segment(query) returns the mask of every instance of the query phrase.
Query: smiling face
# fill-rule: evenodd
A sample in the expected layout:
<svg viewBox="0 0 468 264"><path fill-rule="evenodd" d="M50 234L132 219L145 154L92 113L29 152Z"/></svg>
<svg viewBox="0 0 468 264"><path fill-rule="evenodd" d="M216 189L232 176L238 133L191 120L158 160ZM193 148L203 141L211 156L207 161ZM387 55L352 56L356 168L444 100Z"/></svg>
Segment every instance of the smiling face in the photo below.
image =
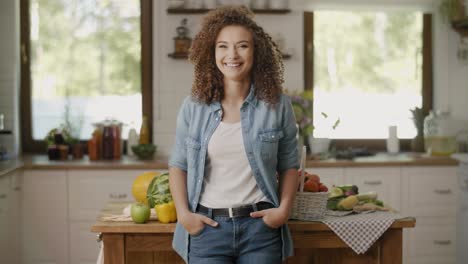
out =
<svg viewBox="0 0 468 264"><path fill-rule="evenodd" d="M219 33L216 40L215 49L215 54L216 64L219 70L223 73L225 80L240 81L244 81L249 80L253 62L253 55L254 50L253 37L251 32L243 26L231 25L223 28Z"/></svg>

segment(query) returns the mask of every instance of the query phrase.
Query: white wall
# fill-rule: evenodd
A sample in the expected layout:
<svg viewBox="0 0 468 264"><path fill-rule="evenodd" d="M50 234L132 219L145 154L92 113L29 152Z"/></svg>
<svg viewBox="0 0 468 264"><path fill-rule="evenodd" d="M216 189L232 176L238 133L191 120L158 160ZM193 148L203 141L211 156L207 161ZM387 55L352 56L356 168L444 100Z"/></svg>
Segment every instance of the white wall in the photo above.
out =
<svg viewBox="0 0 468 264"><path fill-rule="evenodd" d="M11 0L7 1L0 1L0 31L1 35L0 46L0 113L5 114L5 129L13 130L13 135L0 135L0 144L6 147L13 155L18 153L19 145L19 120L18 116L19 96L19 58L18 54L19 38L19 1Z"/></svg>
<svg viewBox="0 0 468 264"><path fill-rule="evenodd" d="M435 13L434 28L434 108L444 110L450 110L455 118L468 121L468 66L462 64L456 59L456 54L459 37L449 26L442 23L437 13L438 0L289 0L292 13L284 15L257 15L256 20L270 33L281 32L286 38L288 47L292 48L294 52L292 59L285 61L285 87L292 89L302 89L303 83L303 60L302 56L303 44L303 11L310 11L324 9L363 10L361 9L376 10L385 9L390 10L397 9L418 10ZM175 28L179 25L182 18L188 17L192 37L195 33L201 15L167 15L166 10L166 1L156 1L154 8L154 97L154 139L158 149L159 155L167 156L174 140L175 124L176 115L182 99L190 92L192 76L192 67L187 61L168 59L167 54L173 51L173 39L175 35Z"/></svg>

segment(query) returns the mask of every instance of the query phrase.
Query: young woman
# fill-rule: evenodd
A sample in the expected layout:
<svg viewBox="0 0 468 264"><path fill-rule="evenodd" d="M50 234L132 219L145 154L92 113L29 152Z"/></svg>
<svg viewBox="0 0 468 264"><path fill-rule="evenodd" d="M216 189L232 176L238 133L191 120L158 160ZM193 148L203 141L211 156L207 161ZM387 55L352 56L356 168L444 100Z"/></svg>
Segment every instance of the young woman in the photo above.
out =
<svg viewBox="0 0 468 264"><path fill-rule="evenodd" d="M292 241L286 225L297 187L298 157L296 135L297 130L290 99L282 93L283 69L281 53L268 34L252 20L253 15L247 8L229 6L211 11L204 17L201 30L193 40L189 60L196 66L192 94L183 102L177 119L176 140L170 160L170 187L176 205L178 220L173 242L174 249L189 263L243 263L270 264L279 263L293 253Z"/></svg>

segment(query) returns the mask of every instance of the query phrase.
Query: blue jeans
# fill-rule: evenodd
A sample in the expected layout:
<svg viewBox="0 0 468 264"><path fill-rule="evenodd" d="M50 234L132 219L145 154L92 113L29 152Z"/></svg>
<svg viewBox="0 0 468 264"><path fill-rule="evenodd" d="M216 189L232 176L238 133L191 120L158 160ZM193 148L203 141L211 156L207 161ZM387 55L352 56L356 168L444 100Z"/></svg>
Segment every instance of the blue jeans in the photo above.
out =
<svg viewBox="0 0 468 264"><path fill-rule="evenodd" d="M218 222L218 226L214 227L206 225L200 233L195 235L190 235L189 250L189 254L188 258L190 264L198 264L202 263L211 264L225 264L229 263L246 264L282 264L282 242L279 228L275 229L270 227L265 224L262 218L242 217L212 217L209 212L207 216Z"/></svg>

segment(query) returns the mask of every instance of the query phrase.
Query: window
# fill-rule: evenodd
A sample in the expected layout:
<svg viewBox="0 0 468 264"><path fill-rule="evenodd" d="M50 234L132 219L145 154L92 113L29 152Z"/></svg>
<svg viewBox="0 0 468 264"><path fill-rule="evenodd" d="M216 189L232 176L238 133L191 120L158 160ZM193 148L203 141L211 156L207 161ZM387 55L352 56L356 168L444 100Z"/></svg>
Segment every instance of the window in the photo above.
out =
<svg viewBox="0 0 468 264"><path fill-rule="evenodd" d="M411 119L410 108L421 107L427 112L432 105L431 39L430 41L431 16L416 12L320 11L312 13L305 13L304 27L305 33L305 59L305 87L314 91L314 137L327 137L335 139L338 146L363 146L384 149L384 139L388 134L388 126L397 125L399 139L411 139L417 134ZM341 121L336 130L330 129L337 118ZM402 150L410 143L404 140ZM326 113L329 118L324 118L322 113Z"/></svg>
<svg viewBox="0 0 468 264"><path fill-rule="evenodd" d="M72 135L81 139L88 139L94 130L93 123L109 119L115 119L138 128L144 114L152 120L151 107L151 11L151 0L97 0L22 0L21 4L22 110L22 139L23 151L43 151L43 141L48 131L63 124L70 124ZM131 126L125 126L122 135L126 139L126 130Z"/></svg>

